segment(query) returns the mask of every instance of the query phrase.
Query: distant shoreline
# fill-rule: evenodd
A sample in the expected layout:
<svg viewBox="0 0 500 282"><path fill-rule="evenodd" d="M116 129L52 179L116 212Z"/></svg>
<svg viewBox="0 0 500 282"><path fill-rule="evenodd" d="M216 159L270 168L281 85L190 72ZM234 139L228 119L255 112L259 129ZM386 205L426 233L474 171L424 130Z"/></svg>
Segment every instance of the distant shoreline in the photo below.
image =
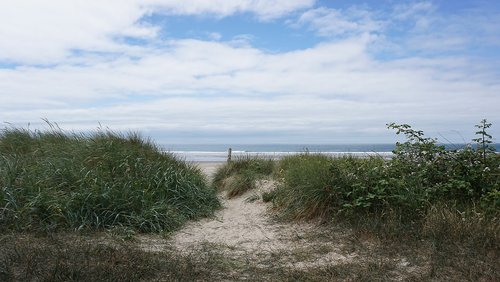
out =
<svg viewBox="0 0 500 282"><path fill-rule="evenodd" d="M374 157L378 156L387 159L393 158L393 152L303 152L255 152L233 151L232 154L232 158L235 159L242 157L256 157L269 158L275 160L281 160L283 157L306 153L328 155L328 156L337 157L351 156L359 158ZM221 152L188 151L187 151L167 151L187 161L205 163L218 163L227 161L228 153L227 151Z"/></svg>
<svg viewBox="0 0 500 282"><path fill-rule="evenodd" d="M247 144L249 145L239 144L230 145L224 144L215 144L197 145L191 144L177 145L163 145L162 147L165 152L171 153L187 161L194 162L226 162L228 154L228 149L232 148L232 157L235 158L248 156L253 157L263 157L278 160L284 157L303 153L320 154L336 157L350 156L362 158L378 156L388 160L394 156L392 152L395 148L395 144L338 144L334 145L318 144L301 145L295 144ZM449 150L454 150L464 148L469 144L442 144ZM500 144L491 144L498 148Z"/></svg>

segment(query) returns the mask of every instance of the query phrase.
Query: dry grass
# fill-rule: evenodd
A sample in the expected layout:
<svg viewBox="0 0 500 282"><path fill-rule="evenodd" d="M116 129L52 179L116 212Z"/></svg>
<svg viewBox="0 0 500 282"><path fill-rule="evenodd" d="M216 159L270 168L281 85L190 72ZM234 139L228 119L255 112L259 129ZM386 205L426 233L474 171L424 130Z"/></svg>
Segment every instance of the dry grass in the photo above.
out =
<svg viewBox="0 0 500 282"><path fill-rule="evenodd" d="M444 244L428 238L419 239L409 236L396 239L382 236L374 230L334 225L319 226L297 237L290 244L297 244L293 248L262 252L242 253L233 247L205 242L189 252L179 252L169 245L168 237L160 240L165 243L161 249L148 250L133 236L131 240L122 240L126 237L108 233L79 234L73 233L29 234L12 233L0 235L0 281L222 281L347 281L498 281L500 277L498 262L498 250L475 250L460 244Z"/></svg>

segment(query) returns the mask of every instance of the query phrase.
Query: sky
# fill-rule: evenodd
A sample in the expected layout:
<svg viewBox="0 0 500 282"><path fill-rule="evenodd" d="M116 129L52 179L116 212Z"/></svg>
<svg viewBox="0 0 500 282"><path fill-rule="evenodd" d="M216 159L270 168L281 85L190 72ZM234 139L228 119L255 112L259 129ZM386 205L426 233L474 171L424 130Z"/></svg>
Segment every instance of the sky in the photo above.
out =
<svg viewBox="0 0 500 282"><path fill-rule="evenodd" d="M0 122L6 127L49 128L43 120L49 120L67 131L85 132L105 127L115 131L137 131L161 144L272 143L317 144L373 143L393 143L395 138L394 132L386 128L387 122L406 123L444 142L458 143L472 139L476 124L484 118L493 124L490 133L498 139L500 134L500 0L433 0L418 1L374 0L365 1L347 0L115 0L2 0L0 4Z"/></svg>

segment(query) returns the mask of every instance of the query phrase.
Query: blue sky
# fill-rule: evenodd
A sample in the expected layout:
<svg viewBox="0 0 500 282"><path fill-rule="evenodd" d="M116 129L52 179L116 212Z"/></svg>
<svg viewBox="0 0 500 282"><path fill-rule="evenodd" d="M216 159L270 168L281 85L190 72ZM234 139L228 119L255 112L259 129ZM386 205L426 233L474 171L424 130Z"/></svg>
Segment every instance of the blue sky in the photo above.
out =
<svg viewBox="0 0 500 282"><path fill-rule="evenodd" d="M382 143L395 141L394 134L384 127L388 122L409 123L435 137L442 136L453 142L469 141L474 131L473 125L486 118L493 123L492 135L500 136L500 24L500 1L448 1L444 0L406 1L381 0L359 1L335 0L325 1L303 0L183 0L40 1L20 0L0 4L0 122L44 129L42 118L58 123L63 129L81 131L96 129L100 124L117 131L137 130L161 143Z"/></svg>

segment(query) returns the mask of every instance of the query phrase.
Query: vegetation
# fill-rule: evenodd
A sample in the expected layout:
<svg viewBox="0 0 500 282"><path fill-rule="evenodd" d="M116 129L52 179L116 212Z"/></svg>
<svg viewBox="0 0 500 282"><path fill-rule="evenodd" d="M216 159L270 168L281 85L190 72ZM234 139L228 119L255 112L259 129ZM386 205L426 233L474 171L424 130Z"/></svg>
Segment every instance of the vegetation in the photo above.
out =
<svg viewBox="0 0 500 282"><path fill-rule="evenodd" d="M500 243L500 156L492 145L492 136L485 131L492 125L483 120L477 127L475 142L459 150L447 150L434 139L425 137L422 131L413 130L409 125L388 124L389 128L406 137L406 142L396 143L395 156L390 161L378 157L362 158L345 157L335 158L307 153L285 158L279 163L277 174L281 183L276 190L264 195L263 200L272 201L274 207L283 218L308 219L318 218L324 221L334 221L338 225L344 224L360 233L369 233L391 245L396 241L418 242L431 245L431 277L448 268L465 272L463 277L474 280L480 279L493 280L500 278L499 269L495 261L499 259Z"/></svg>
<svg viewBox="0 0 500 282"><path fill-rule="evenodd" d="M66 134L53 126L50 131L44 132L13 128L4 129L0 134L0 229L24 231L42 230L47 231L63 229L106 229L118 226L142 232L152 232L171 231L183 224L187 220L209 215L219 206L215 191L207 186L204 176L197 168L178 160L173 155L161 152L157 146L135 134L122 135L110 132L99 131L88 135L76 134Z"/></svg>
<svg viewBox="0 0 500 282"><path fill-rule="evenodd" d="M255 188L255 181L258 179L273 173L275 162L270 159L247 156L242 156L225 164L218 169L214 176L213 184L219 191L226 191L227 195L229 198L243 194L247 191Z"/></svg>
<svg viewBox="0 0 500 282"><path fill-rule="evenodd" d="M402 276L398 272L397 265L390 261L382 260L376 252L366 256L376 259L361 263L348 262L336 265L320 265L310 268L296 268L285 263L290 260L290 255L295 259L309 255L314 250L305 249L298 253L286 251L267 251L258 258L253 254L247 254L241 257L228 254L225 247L207 243L186 253L181 253L168 247L154 252L142 248L135 241L124 241L102 234L82 235L58 233L52 233L48 236L16 235L7 234L0 237L0 281L238 281L242 280L255 281L338 281L342 280L357 281L379 281L400 280L425 281L425 277L418 273L412 273Z"/></svg>
<svg viewBox="0 0 500 282"><path fill-rule="evenodd" d="M152 143L134 134L122 135L99 131L90 135L64 134L58 130L42 132L19 129L5 129L0 136L0 235L0 280L15 281L210 281L233 280L268 281L405 280L416 281L443 280L498 281L500 277L500 207L500 156L492 145L492 136L487 132L491 125L484 119L478 126L474 142L460 150L447 150L433 139L407 125L388 124L389 128L405 136L405 142L397 143L392 160L377 157L359 158L350 157L334 158L323 155L306 153L287 157L277 162L268 159L244 157L225 164L218 169L210 188L198 169L162 152ZM219 205L215 194L217 189L233 197L255 188L258 179L274 176L277 188L262 194L262 200L271 202L278 215L285 220L317 220L327 223L304 232L297 229L290 237L292 247L281 249L263 248L263 252L241 253L237 246L227 246L204 243L201 248L181 252L166 245L163 250L148 250L147 236L130 236L136 232L171 231L187 220L211 214ZM42 235L25 231L58 231ZM68 228L83 231L65 233ZM322 261L327 257L333 257L334 261Z"/></svg>
<svg viewBox="0 0 500 282"><path fill-rule="evenodd" d="M4 235L0 240L0 281L194 281L207 280L211 277L215 278L218 271L228 271L222 257L215 251L203 251L190 254L181 255L170 249L166 249L159 252L149 252L138 247L136 243L128 241L120 241L104 236L81 236L73 234L54 233L50 236L37 237L30 235Z"/></svg>
<svg viewBox="0 0 500 282"><path fill-rule="evenodd" d="M439 204L461 212L472 211L493 219L499 215L500 157L491 145L491 136L483 131L490 125L484 120L479 126L477 142L476 146L470 145L461 150L447 151L433 139L425 137L421 131L414 130L408 125L389 124L389 128L397 129L397 134L404 134L407 139L405 143L396 143L395 157L388 161L378 157L362 158L349 157L333 158L322 155L305 154L284 158L279 164L279 176L282 180L282 185L274 193L273 201L276 207L286 215L295 218L331 218L337 215L370 214L381 215L395 213L403 219L412 221L425 218L430 209Z"/></svg>

